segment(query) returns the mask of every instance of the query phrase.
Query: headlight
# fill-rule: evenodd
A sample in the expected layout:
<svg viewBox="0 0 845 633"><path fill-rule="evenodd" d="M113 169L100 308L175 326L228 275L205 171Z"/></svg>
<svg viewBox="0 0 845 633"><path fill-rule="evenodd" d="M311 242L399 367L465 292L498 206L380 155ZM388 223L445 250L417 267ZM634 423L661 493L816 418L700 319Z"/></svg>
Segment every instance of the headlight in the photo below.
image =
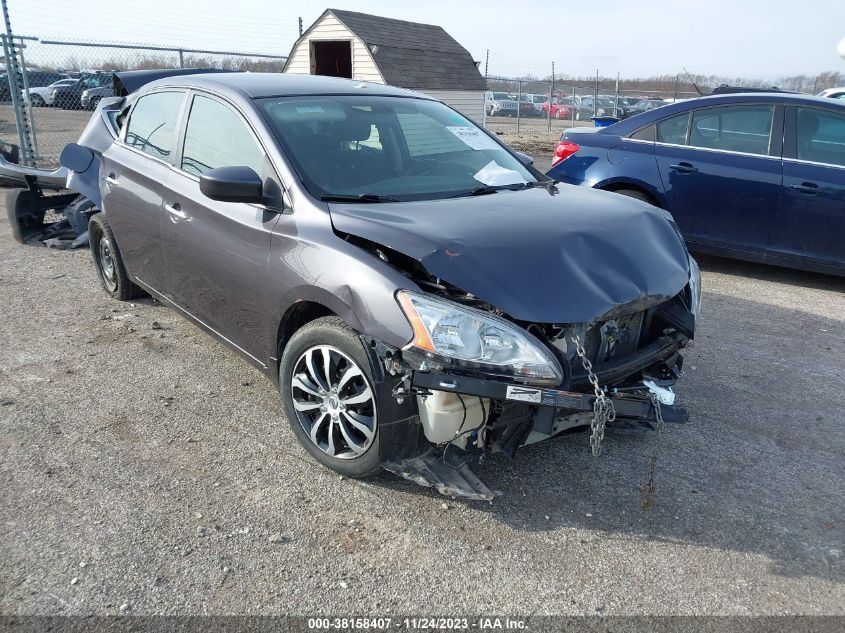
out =
<svg viewBox="0 0 845 633"><path fill-rule="evenodd" d="M690 278L689 283L691 298L691 311L697 324L700 311L701 297L701 278L699 266L694 258L690 254L689 258Z"/></svg>
<svg viewBox="0 0 845 633"><path fill-rule="evenodd" d="M403 290L397 293L398 302L413 328L414 338L409 345L430 354L453 360L466 367L493 374L514 376L527 382L557 385L563 380L563 373L558 361L542 343L526 331L503 319L434 296Z"/></svg>

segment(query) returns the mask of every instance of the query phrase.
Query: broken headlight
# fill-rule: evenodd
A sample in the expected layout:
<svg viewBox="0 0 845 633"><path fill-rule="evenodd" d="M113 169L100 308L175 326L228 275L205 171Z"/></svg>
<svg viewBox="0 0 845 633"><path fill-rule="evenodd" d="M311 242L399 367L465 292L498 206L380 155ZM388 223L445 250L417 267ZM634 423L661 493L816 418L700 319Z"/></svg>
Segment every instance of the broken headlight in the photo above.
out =
<svg viewBox="0 0 845 633"><path fill-rule="evenodd" d="M697 324L700 310L701 298L701 278L699 265L693 257L689 254L689 261L690 277L689 281L690 297L690 310Z"/></svg>
<svg viewBox="0 0 845 633"><path fill-rule="evenodd" d="M501 318L434 296L403 290L397 293L398 302L413 328L414 338L409 345L425 352L456 361L466 366L493 374L513 376L526 382L557 385L563 380L563 373L558 361L540 341L523 329Z"/></svg>

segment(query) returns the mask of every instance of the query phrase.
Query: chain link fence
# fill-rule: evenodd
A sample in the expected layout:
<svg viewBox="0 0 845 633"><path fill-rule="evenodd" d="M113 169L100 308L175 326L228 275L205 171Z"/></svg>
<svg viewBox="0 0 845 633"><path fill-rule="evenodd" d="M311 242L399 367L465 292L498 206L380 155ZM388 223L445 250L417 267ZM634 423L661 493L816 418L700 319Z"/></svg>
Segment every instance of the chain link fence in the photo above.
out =
<svg viewBox="0 0 845 633"><path fill-rule="evenodd" d="M15 36L10 40L3 35L5 71L0 82L0 151L6 159L26 165L50 169L58 166L60 152L66 144L76 142L100 100L113 95L113 74L118 71L168 68L213 68L261 72L281 72L286 57L238 51L217 51L106 42L73 42Z"/></svg>
<svg viewBox="0 0 845 633"><path fill-rule="evenodd" d="M698 96L696 92L664 91L645 91L641 89L620 89L617 81L609 85L608 80L598 80L592 84L512 79L500 77L488 77L485 104L486 124L489 129L502 132L533 132L562 130L569 127L594 125L592 118L605 116L623 119L639 112L666 103Z"/></svg>

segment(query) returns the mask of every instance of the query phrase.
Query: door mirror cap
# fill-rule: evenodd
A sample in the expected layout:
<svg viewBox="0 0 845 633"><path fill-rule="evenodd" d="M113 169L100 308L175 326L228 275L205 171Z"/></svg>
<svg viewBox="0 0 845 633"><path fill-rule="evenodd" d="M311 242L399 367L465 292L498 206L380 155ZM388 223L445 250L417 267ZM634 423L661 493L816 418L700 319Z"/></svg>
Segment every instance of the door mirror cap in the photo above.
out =
<svg viewBox="0 0 845 633"><path fill-rule="evenodd" d="M224 202L259 203L264 202L263 185L261 178L252 168L244 166L228 166L209 170L200 175L200 190L204 195L213 200Z"/></svg>
<svg viewBox="0 0 845 633"><path fill-rule="evenodd" d="M520 162L526 166L530 166L534 164L534 158L526 153L516 151L515 153Z"/></svg>
<svg viewBox="0 0 845 633"><path fill-rule="evenodd" d="M93 161L94 156L91 150L75 143L70 143L63 148L60 157L60 164L70 170L76 173L82 173L86 171Z"/></svg>

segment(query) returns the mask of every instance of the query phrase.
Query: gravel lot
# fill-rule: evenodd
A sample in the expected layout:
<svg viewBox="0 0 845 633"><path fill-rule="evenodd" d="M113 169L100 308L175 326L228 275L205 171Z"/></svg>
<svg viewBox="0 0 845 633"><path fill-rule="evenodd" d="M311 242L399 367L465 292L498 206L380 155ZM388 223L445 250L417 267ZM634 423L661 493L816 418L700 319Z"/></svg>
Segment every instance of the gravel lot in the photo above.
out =
<svg viewBox="0 0 845 633"><path fill-rule="evenodd" d="M513 462L497 455L475 469L502 496L491 504L448 500L386 473L366 482L344 480L310 461L289 432L273 387L244 362L171 311L146 299L132 306L113 301L100 290L88 252L63 252L18 245L4 222L0 225L0 479L3 534L0 540L0 612L7 614L397 614L401 613L616 614L845 614L842 388L845 384L845 280L704 258L704 315L679 393L691 413L691 425L668 428L659 465L657 504L650 512L640 511L640 490L654 435L608 435L601 458L590 457L586 435L569 436L522 450Z"/></svg>

